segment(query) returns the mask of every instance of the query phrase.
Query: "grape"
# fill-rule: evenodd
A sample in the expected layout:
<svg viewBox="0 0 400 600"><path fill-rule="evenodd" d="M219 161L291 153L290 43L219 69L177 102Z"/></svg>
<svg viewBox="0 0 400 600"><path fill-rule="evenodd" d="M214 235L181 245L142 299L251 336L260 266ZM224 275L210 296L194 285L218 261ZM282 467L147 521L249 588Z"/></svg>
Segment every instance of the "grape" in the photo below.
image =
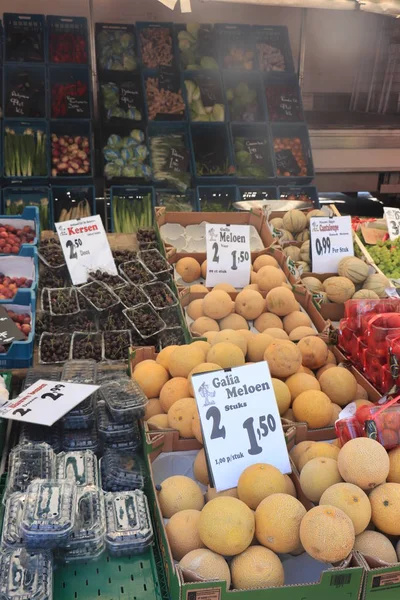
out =
<svg viewBox="0 0 400 600"><path fill-rule="evenodd" d="M375 245L367 246L368 250L376 265L383 271L385 275L394 279L400 279L400 237L394 241L387 240L386 242L380 241Z"/></svg>

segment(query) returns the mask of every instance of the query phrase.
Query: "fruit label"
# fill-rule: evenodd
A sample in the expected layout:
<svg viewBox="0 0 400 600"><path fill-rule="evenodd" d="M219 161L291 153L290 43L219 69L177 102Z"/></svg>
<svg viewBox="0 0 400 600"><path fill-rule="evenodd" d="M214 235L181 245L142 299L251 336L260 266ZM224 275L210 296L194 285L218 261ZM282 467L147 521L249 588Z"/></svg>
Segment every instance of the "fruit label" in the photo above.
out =
<svg viewBox="0 0 400 600"><path fill-rule="evenodd" d="M11 319L6 310L1 304L0 307L0 345L8 345L15 341L19 341L26 340L26 336L21 329L18 328L13 320Z"/></svg>
<svg viewBox="0 0 400 600"><path fill-rule="evenodd" d="M236 288L242 288L249 284L250 278L251 261L250 242L250 229L248 225L236 225L214 224L206 223L206 232L207 266L206 287L213 287L219 283L228 283L232 285Z"/></svg>
<svg viewBox="0 0 400 600"><path fill-rule="evenodd" d="M400 235L400 209L387 207L383 208L387 224L390 240L396 240Z"/></svg>
<svg viewBox="0 0 400 600"><path fill-rule="evenodd" d="M282 473L291 473L291 468L286 443L278 408L267 363L262 362L224 370L192 375L192 381L200 417L210 479L217 492L236 487L240 476L244 469L256 463L268 463L280 469Z"/></svg>
<svg viewBox="0 0 400 600"><path fill-rule="evenodd" d="M111 251L101 218L97 215L81 219L66 221L55 224L63 252L72 282L75 285L84 284L88 279L88 273L99 269L113 275L118 275L117 269Z"/></svg>
<svg viewBox="0 0 400 600"><path fill-rule="evenodd" d="M0 417L7 419L43 425L47 426L51 426L61 418L68 412L73 409L85 399L99 389L100 386L94 385L79 384L66 382L57 382L40 379L21 393L17 398L11 399L4 403L0 407Z"/></svg>
<svg viewBox="0 0 400 600"><path fill-rule="evenodd" d="M337 273L339 263L343 258L354 256L353 235L350 216L342 216L340 217L330 217L324 218L318 217L310 219L310 245L312 261L312 271L315 273Z"/></svg>

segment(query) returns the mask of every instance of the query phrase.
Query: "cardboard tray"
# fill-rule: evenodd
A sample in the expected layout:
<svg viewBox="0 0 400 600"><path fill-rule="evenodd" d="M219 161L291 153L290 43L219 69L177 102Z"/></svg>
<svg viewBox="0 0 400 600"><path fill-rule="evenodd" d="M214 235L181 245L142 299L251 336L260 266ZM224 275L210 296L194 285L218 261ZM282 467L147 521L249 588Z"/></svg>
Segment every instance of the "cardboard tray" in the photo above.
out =
<svg viewBox="0 0 400 600"><path fill-rule="evenodd" d="M389 564L371 557L357 553L358 562L364 567L365 573L362 600L393 600L399 596L400 586L400 563Z"/></svg>

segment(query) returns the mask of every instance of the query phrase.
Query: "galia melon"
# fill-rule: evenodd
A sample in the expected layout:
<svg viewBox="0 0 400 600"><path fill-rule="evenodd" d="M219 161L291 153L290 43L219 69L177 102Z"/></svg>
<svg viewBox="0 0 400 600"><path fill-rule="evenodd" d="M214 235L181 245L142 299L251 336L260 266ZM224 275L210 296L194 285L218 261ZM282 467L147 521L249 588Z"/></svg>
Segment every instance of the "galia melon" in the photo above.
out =
<svg viewBox="0 0 400 600"><path fill-rule="evenodd" d="M305 451L317 442L311 441L302 441L294 446L294 447L290 452L290 457L294 463L297 469L300 470L299 467L299 462L300 458Z"/></svg>
<svg viewBox="0 0 400 600"><path fill-rule="evenodd" d="M307 448L301 455L298 460L297 467L300 472L307 463L314 458L331 458L337 460L340 449L330 443L324 442L318 442Z"/></svg>
<svg viewBox="0 0 400 600"><path fill-rule="evenodd" d="M189 283L193 282L199 278L201 274L201 269L200 265L196 259L189 257L185 257L179 260L178 260L175 266L177 272L182 278L184 282Z"/></svg>
<svg viewBox="0 0 400 600"><path fill-rule="evenodd" d="M298 395L294 401L292 407L295 418L297 422L306 422L311 429L327 427L331 418L331 402L328 396L322 392L317 390L309 390Z"/></svg>
<svg viewBox="0 0 400 600"><path fill-rule="evenodd" d="M203 316L204 316L203 307L203 299L196 299L189 303L187 307L186 311L188 315L191 319L195 320Z"/></svg>
<svg viewBox="0 0 400 600"><path fill-rule="evenodd" d="M244 470L239 478L237 487L239 499L243 501L251 509L255 510L262 500L268 496L275 493L284 493L286 489L286 484L283 474L274 466L262 463L257 463L248 467Z"/></svg>
<svg viewBox="0 0 400 600"><path fill-rule="evenodd" d="M324 505L312 508L304 517L300 526L300 536L301 542L304 548L309 555L316 560L329 563L336 563L345 559L353 549L355 538L354 528L351 520L342 510L330 505Z"/></svg>
<svg viewBox="0 0 400 600"><path fill-rule="evenodd" d="M161 414L164 414L164 411L158 398L152 398L154 399L149 399L145 409L145 414L143 418L144 421L146 421L153 416Z"/></svg>
<svg viewBox="0 0 400 600"><path fill-rule="evenodd" d="M253 264L253 268L255 272L258 272L262 267L267 266L279 267L277 260L273 257L269 255L260 255L254 260Z"/></svg>
<svg viewBox="0 0 400 600"><path fill-rule="evenodd" d="M229 589L231 582L231 577L229 567L227 563L223 557L207 549L197 549L190 552L182 558L179 564L180 568L184 571L186 581L213 580L217 580L226 581L227 588Z"/></svg>
<svg viewBox="0 0 400 600"><path fill-rule="evenodd" d="M400 522L399 518L400 510L400 484L396 483L383 483L377 487L370 493L369 498L372 510L372 522L380 531L389 535L400 536Z"/></svg>
<svg viewBox="0 0 400 600"><path fill-rule="evenodd" d="M321 388L330 398L333 402L341 406L345 406L350 402L355 399L357 390L357 381L352 373L343 367L334 367L328 369L323 372L319 379L319 381Z"/></svg>
<svg viewBox="0 0 400 600"><path fill-rule="evenodd" d="M398 563L397 555L392 543L388 538L381 533L380 532L367 530L359 535L356 535L354 549L364 555L387 563Z"/></svg>
<svg viewBox="0 0 400 600"><path fill-rule="evenodd" d="M286 288L282 287L278 287L273 289L268 292L266 299L266 304L269 311L281 317L283 317L294 311L298 310L298 304L292 291Z"/></svg>
<svg viewBox="0 0 400 600"><path fill-rule="evenodd" d="M221 368L218 364L214 363L211 363L205 362L198 365L194 368L192 370L189 374L188 377L189 391L189 395L195 396L194 395L194 393L192 381L192 375L200 373L210 372L220 370Z"/></svg>
<svg viewBox="0 0 400 600"><path fill-rule="evenodd" d="M258 546L252 546L241 554L233 559L231 565L232 584L234 589L239 590L253 590L256 588L265 588L278 587L284 585L284 572L282 564L279 558L270 550L266 548Z"/></svg>
<svg viewBox="0 0 400 600"><path fill-rule="evenodd" d="M390 463L389 473L387 478L387 482L400 483L400 446L393 449L388 452L389 459Z"/></svg>
<svg viewBox="0 0 400 600"><path fill-rule="evenodd" d="M238 498L237 488L232 488L219 492L217 492L215 488L208 486L206 494L206 502L208 502L212 500L217 497L224 497L228 496L229 497Z"/></svg>
<svg viewBox="0 0 400 600"><path fill-rule="evenodd" d="M198 524L201 512L198 510L189 509L178 512L173 515L165 527L168 540L171 550L173 558L178 561L182 559L185 555L194 550L205 547L200 538L198 531Z"/></svg>
<svg viewBox="0 0 400 600"><path fill-rule="evenodd" d="M192 421L193 417L197 411L197 407L195 399L190 397L177 400L170 408L168 411L168 423L171 428L178 430L181 437L186 438L191 438L193 434L192 429Z"/></svg>
<svg viewBox="0 0 400 600"><path fill-rule="evenodd" d="M204 297L203 302L203 309L204 315L210 318L217 320L222 319L232 313L234 309L234 303L228 293L222 290L216 290L210 292Z"/></svg>
<svg viewBox="0 0 400 600"><path fill-rule="evenodd" d="M239 347L242 351L244 356L246 355L247 351L247 341L238 331L230 329L225 329L225 330L218 332L212 342L212 346L218 343L223 342L228 342L233 344Z"/></svg>
<svg viewBox="0 0 400 600"><path fill-rule="evenodd" d="M300 545L300 524L306 513L304 506L295 498L285 493L276 493L269 496L262 501L257 508L255 513L256 529L256 536L259 543L277 553L289 553L297 549Z"/></svg>
<svg viewBox="0 0 400 600"><path fill-rule="evenodd" d="M326 489L322 495L319 502L320 505L326 504L334 506L345 512L352 521L357 536L366 529L371 519L371 506L368 497L362 489L355 485L350 483L340 482Z"/></svg>
<svg viewBox="0 0 400 600"><path fill-rule="evenodd" d="M272 337L274 339L289 340L289 336L288 335L283 329L279 328L267 328L262 332Z"/></svg>
<svg viewBox="0 0 400 600"><path fill-rule="evenodd" d="M168 372L169 370L169 358L172 353L178 346L176 345L172 345L164 348L158 353L156 360L157 363L162 365Z"/></svg>
<svg viewBox="0 0 400 600"><path fill-rule="evenodd" d="M258 271L257 276L257 283L260 289L260 290L268 292L272 289L280 287L282 283L286 281L286 277L282 270L278 268L271 266L264 266Z"/></svg>
<svg viewBox="0 0 400 600"><path fill-rule="evenodd" d="M229 329L236 330L246 329L247 331L249 326L247 320L243 316L233 313L222 319L219 322L219 326L221 330Z"/></svg>
<svg viewBox="0 0 400 600"><path fill-rule="evenodd" d="M165 383L160 392L160 403L162 407L163 411L167 413L168 411L175 402L182 398L185 398L193 395L190 389L190 385L188 380L184 377L174 377Z"/></svg>
<svg viewBox="0 0 400 600"><path fill-rule="evenodd" d="M171 355L169 359L169 369L172 377L185 377L187 378L191 370L196 366L204 362L204 352L201 348L189 345L185 345L181 346L178 346Z"/></svg>
<svg viewBox="0 0 400 600"><path fill-rule="evenodd" d="M326 343L320 338L314 335L301 338L297 345L302 355L302 365L312 369L318 369L326 363L328 356L328 348Z"/></svg>
<svg viewBox="0 0 400 600"><path fill-rule="evenodd" d="M296 373L289 377L285 382L287 387L289 388L292 400L294 400L297 396L303 392L310 390L320 390L320 386L317 380L314 376L303 373Z"/></svg>
<svg viewBox="0 0 400 600"><path fill-rule="evenodd" d="M329 487L342 481L337 465L337 461L331 458L322 457L318 458L313 458L307 462L301 470L300 479L300 484L303 492L308 499L314 503L318 503L322 495Z"/></svg>
<svg viewBox="0 0 400 600"><path fill-rule="evenodd" d="M162 482L160 491L158 493L158 498L162 514L166 518L170 518L176 513L183 510L192 509L200 511L204 505L204 499L203 494L198 484L188 477L178 475L169 477Z"/></svg>
<svg viewBox="0 0 400 600"><path fill-rule="evenodd" d="M221 368L230 368L243 365L245 364L245 358L241 349L237 346L228 342L219 342L212 346L207 355L207 362L215 363L221 366Z"/></svg>
<svg viewBox="0 0 400 600"><path fill-rule="evenodd" d="M247 289L240 292L237 296L235 302L235 307L236 313L242 316L248 320L253 320L260 316L264 309L265 302L264 299L260 293L256 291Z"/></svg>
<svg viewBox="0 0 400 600"><path fill-rule="evenodd" d="M206 486L209 485L209 479L206 458L204 449L201 449L198 453L193 464L193 472L196 480Z"/></svg>
<svg viewBox="0 0 400 600"><path fill-rule="evenodd" d="M169 377L167 370L160 364L155 363L150 365L148 364L142 366L138 365L133 374L133 378L142 389L147 398L152 398L159 397L160 392L165 383L168 381Z"/></svg>
<svg viewBox="0 0 400 600"><path fill-rule="evenodd" d="M291 403L291 394L290 390L286 384L282 381L276 378L272 378L273 389L278 407L279 413L282 417L285 413L289 408Z"/></svg>
<svg viewBox="0 0 400 600"><path fill-rule="evenodd" d="M220 290L222 290L228 293L235 293L236 291L235 287L232 285L228 283L220 283L216 285L215 285L213 289L213 291Z"/></svg>
<svg viewBox="0 0 400 600"><path fill-rule="evenodd" d="M297 346L292 342L284 340L276 340L267 346L264 355L264 360L267 361L272 377L285 378L296 373L301 365L302 358L301 353Z"/></svg>
<svg viewBox="0 0 400 600"><path fill-rule="evenodd" d="M273 337L265 333L261 333L256 335L255 335L250 339L248 340L247 349L247 357L249 361L256 362L262 361L264 357L265 351L269 345L274 341Z"/></svg>
<svg viewBox="0 0 400 600"><path fill-rule="evenodd" d="M306 326L301 326L292 330L289 336L290 340L295 342L300 340L305 337L312 336L314 336L316 332L313 328Z"/></svg>
<svg viewBox="0 0 400 600"><path fill-rule="evenodd" d="M338 466L341 476L346 482L355 484L364 490L371 490L386 481L389 472L390 464L388 454L381 444L371 438L361 437L349 440L341 449L338 456Z"/></svg>
<svg viewBox="0 0 400 600"><path fill-rule="evenodd" d="M301 326L305 326L310 327L312 324L309 316L305 313L296 310L296 311L290 313L284 317L283 322L283 327L288 334L289 334L295 329Z"/></svg>
<svg viewBox="0 0 400 600"><path fill-rule="evenodd" d="M218 324L215 320L205 316L201 316L192 323L190 327L193 334L196 334L200 336L204 336L208 332L213 331L217 331L221 330Z"/></svg>

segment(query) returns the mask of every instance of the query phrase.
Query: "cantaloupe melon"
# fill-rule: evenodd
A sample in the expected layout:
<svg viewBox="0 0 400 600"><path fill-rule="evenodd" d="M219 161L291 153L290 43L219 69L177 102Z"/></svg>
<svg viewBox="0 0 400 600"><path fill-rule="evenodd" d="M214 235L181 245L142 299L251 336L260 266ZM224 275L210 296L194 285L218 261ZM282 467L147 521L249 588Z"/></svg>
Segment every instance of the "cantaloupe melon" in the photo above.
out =
<svg viewBox="0 0 400 600"><path fill-rule="evenodd" d="M325 490L320 499L319 504L321 505L325 504L334 506L342 510L352 520L356 536L357 536L365 530L371 519L371 506L368 497L362 489L355 485L349 483L341 482L331 486Z"/></svg>
<svg viewBox="0 0 400 600"><path fill-rule="evenodd" d="M160 364L156 363L152 364L147 364L142 366L138 365L138 367L133 373L133 378L142 389L147 398L153 398L158 397L162 388L169 378L169 375L166 369Z"/></svg>
<svg viewBox="0 0 400 600"><path fill-rule="evenodd" d="M273 266L263 266L257 273L257 283L260 289L267 292L274 288L280 287L282 283L286 281L285 275L281 269Z"/></svg>
<svg viewBox="0 0 400 600"><path fill-rule="evenodd" d="M203 352L205 357L207 353L211 346L211 343L208 342L203 340L197 340L199 341L195 341L190 344L191 347L200 348Z"/></svg>
<svg viewBox="0 0 400 600"><path fill-rule="evenodd" d="M264 360L267 361L272 377L286 378L296 373L301 365L301 353L297 346L292 342L284 340L276 340L267 346L264 355Z"/></svg>
<svg viewBox="0 0 400 600"><path fill-rule="evenodd" d="M377 273L369 276L367 278L363 284L363 289L371 290L375 292L380 298L386 297L385 289L390 287L390 283L388 279L383 275Z"/></svg>
<svg viewBox="0 0 400 600"><path fill-rule="evenodd" d="M178 512L173 515L165 527L168 540L171 550L173 558L178 561L182 559L185 555L194 550L205 547L200 538L198 531L198 524L201 512L198 510L189 509Z"/></svg>
<svg viewBox="0 0 400 600"><path fill-rule="evenodd" d="M355 399L357 390L357 381L352 373L343 367L336 367L325 370L319 378L319 381L321 388L330 398L333 402L341 406L345 406L350 402Z"/></svg>
<svg viewBox="0 0 400 600"><path fill-rule="evenodd" d="M258 272L262 267L267 266L279 267L279 265L276 259L269 255L266 254L258 256L254 261L253 264L253 268L255 272Z"/></svg>
<svg viewBox="0 0 400 600"><path fill-rule="evenodd" d="M297 396L303 392L310 390L320 390L320 386L316 378L311 375L304 373L296 373L285 380L286 385L289 389L291 397L293 401Z"/></svg>
<svg viewBox="0 0 400 600"><path fill-rule="evenodd" d="M195 284L191 285L189 289L191 293L206 293L210 290L203 284L199 283L200 284Z"/></svg>
<svg viewBox="0 0 400 600"><path fill-rule="evenodd" d="M168 411L168 423L171 428L179 431L180 437L187 438L191 438L193 434L192 429L192 420L197 411L197 405L195 399L190 397L186 398L182 398L178 400L172 405Z"/></svg>
<svg viewBox="0 0 400 600"><path fill-rule="evenodd" d="M205 334L211 331L215 331L216 332L220 330L219 324L215 320L205 316L202 316L197 319L191 324L190 328L193 334L198 335L203 337L206 336Z"/></svg>
<svg viewBox="0 0 400 600"><path fill-rule="evenodd" d="M325 217L327 216L322 210L318 209L316 209L309 211L307 214L307 225L309 226L311 217L312 218L321 217Z"/></svg>
<svg viewBox="0 0 400 600"><path fill-rule="evenodd" d="M306 262L310 262L310 240L308 240L302 243L300 250L300 254L301 260L305 261Z"/></svg>
<svg viewBox="0 0 400 600"><path fill-rule="evenodd" d="M201 511L204 505L204 499L202 491L198 484L188 477L179 475L172 476L164 480L161 485L158 494L158 498L163 517L167 518L171 518L174 514L183 510L192 509Z"/></svg>
<svg viewBox="0 0 400 600"><path fill-rule="evenodd" d="M262 500L268 496L275 493L284 493L286 489L286 484L282 473L275 467L271 465L263 463L257 463L248 467L244 470L239 478L237 487L239 499L243 501L251 509L255 510Z"/></svg>
<svg viewBox="0 0 400 600"><path fill-rule="evenodd" d="M192 395L189 384L188 380L184 377L174 377L165 383L163 387L160 392L160 402L163 412L167 413L173 404L179 399L188 397Z"/></svg>
<svg viewBox="0 0 400 600"><path fill-rule="evenodd" d="M266 334L270 336L274 339L286 340L290 340L288 335L283 329L279 328L275 328L271 327L272 328L266 328L262 333Z"/></svg>
<svg viewBox="0 0 400 600"><path fill-rule="evenodd" d="M203 299L197 299L192 301L191 301L188 305L186 309L187 314L191 319L195 320L203 316L204 316L203 307Z"/></svg>
<svg viewBox="0 0 400 600"><path fill-rule="evenodd" d="M190 283L196 280L200 277L201 273L201 268L199 262L195 259L191 257L185 257L179 260L178 260L175 266L177 272L182 278L185 283Z"/></svg>
<svg viewBox="0 0 400 600"><path fill-rule="evenodd" d="M278 407L279 413L282 417L285 413L289 408L291 403L291 394L289 389L287 385L282 381L276 378L272 378L273 389Z"/></svg>
<svg viewBox="0 0 400 600"><path fill-rule="evenodd" d="M335 365L331 363L326 363L326 364L319 368L316 373L316 377L318 381L324 372L329 369L335 367Z"/></svg>
<svg viewBox="0 0 400 600"><path fill-rule="evenodd" d="M304 506L295 498L285 493L276 493L269 496L262 501L257 508L255 513L256 531L256 537L259 543L277 553L289 553L296 550L300 544L300 524L306 513Z"/></svg>
<svg viewBox="0 0 400 600"><path fill-rule="evenodd" d="M352 297L352 299L379 299L379 297L377 293L372 290L363 289L359 289Z"/></svg>
<svg viewBox="0 0 400 600"><path fill-rule="evenodd" d="M283 329L283 324L281 319L276 315L271 313L265 312L260 315L254 322L254 326L260 333L264 331L268 328L278 328Z"/></svg>
<svg viewBox="0 0 400 600"><path fill-rule="evenodd" d="M220 320L219 323L220 330L230 329L235 330L247 329L248 331L249 326L247 320L242 316L236 313L232 313L223 319Z"/></svg>
<svg viewBox="0 0 400 600"><path fill-rule="evenodd" d="M400 483L400 447L391 449L388 453L390 464L389 473L387 478L387 482Z"/></svg>
<svg viewBox="0 0 400 600"><path fill-rule="evenodd" d="M219 492L217 492L215 488L208 486L206 494L206 502L208 502L212 500L217 497L229 497L238 498L237 488L232 488Z"/></svg>
<svg viewBox="0 0 400 600"><path fill-rule="evenodd" d="M232 584L234 589L239 590L253 590L256 588L266 588L279 587L284 585L284 570L279 557L270 550L266 548L258 546L252 546L231 561L231 566Z"/></svg>
<svg viewBox="0 0 400 600"><path fill-rule="evenodd" d="M218 332L212 342L212 346L218 343L224 342L228 342L233 344L239 347L242 351L245 357L247 352L247 341L238 331L230 329L225 329L219 332Z"/></svg>
<svg viewBox="0 0 400 600"><path fill-rule="evenodd" d="M228 342L219 342L211 347L207 355L207 362L215 363L221 366L221 368L230 368L243 365L245 364L245 358L243 352L238 346Z"/></svg>
<svg viewBox="0 0 400 600"><path fill-rule="evenodd" d="M264 333L259 334L255 335L250 339L248 340L247 349L247 357L249 361L255 362L259 362L263 360L266 348L274 341L273 337L269 335Z"/></svg>
<svg viewBox="0 0 400 600"><path fill-rule="evenodd" d="M174 349L178 347L177 345L173 345L163 348L158 354L156 360L157 363L162 365L168 372L169 370L169 358L172 353Z"/></svg>
<svg viewBox="0 0 400 600"><path fill-rule="evenodd" d="M356 285L363 283L368 276L369 270L369 266L365 262L360 259L356 257L348 257L340 261L338 267L338 272L339 276L347 277L349 279Z"/></svg>
<svg viewBox="0 0 400 600"><path fill-rule="evenodd" d="M234 303L228 293L222 290L213 290L206 295L203 300L203 309L204 315L215 320L223 319L233 312L234 308Z"/></svg>
<svg viewBox="0 0 400 600"><path fill-rule="evenodd" d="M397 555L394 547L390 540L385 536L383 534L376 531L365 531L357 536L356 534L354 549L363 555L388 563L397 563Z"/></svg>
<svg viewBox="0 0 400 600"><path fill-rule="evenodd" d="M209 479L206 458L204 449L203 447L198 453L193 464L193 472L196 480L206 486L209 485Z"/></svg>
<svg viewBox="0 0 400 600"><path fill-rule="evenodd" d="M354 528L351 520L342 510L330 505L324 505L315 507L308 511L301 522L300 529L300 536L301 542L306 552L313 558L320 561L328 563L336 563L345 559L353 549L355 538Z"/></svg>
<svg viewBox="0 0 400 600"><path fill-rule="evenodd" d="M309 390L297 396L292 405L294 415L297 422L306 422L311 429L322 428L328 426L331 418L331 402L328 396L321 391L315 390Z"/></svg>
<svg viewBox="0 0 400 600"><path fill-rule="evenodd" d="M331 486L342 481L337 465L337 461L331 458L322 457L309 460L302 469L300 475L300 484L303 492L308 499L314 503L318 503L323 493Z"/></svg>
<svg viewBox="0 0 400 600"><path fill-rule="evenodd" d="M227 563L223 557L207 549L197 549L191 551L181 559L179 566L183 571L185 581L197 581L201 580L208 581L216 580L225 581L228 590L231 584L231 577L229 567Z"/></svg>
<svg viewBox="0 0 400 600"><path fill-rule="evenodd" d="M323 340L315 335L311 335L303 338L298 343L298 347L302 355L302 365L314 370L319 368L325 364L328 357L328 346Z"/></svg>
<svg viewBox="0 0 400 600"><path fill-rule="evenodd" d="M172 377L188 377L189 374L194 367L204 362L204 352L201 348L190 345L183 345L176 348L169 358L169 369Z"/></svg>
<svg viewBox="0 0 400 600"><path fill-rule="evenodd" d="M339 416L342 410L342 407L334 403L332 403L332 411L331 422L330 420L329 426L334 426L336 422L339 418Z"/></svg>
<svg viewBox="0 0 400 600"><path fill-rule="evenodd" d="M300 250L297 246L291 245L283 249L283 252L288 259L289 257L292 261L296 262L301 259L300 258Z"/></svg>
<svg viewBox="0 0 400 600"><path fill-rule="evenodd" d="M279 241L281 242L285 242L294 241L294 236L292 233L285 229L280 229L279 232Z"/></svg>
<svg viewBox="0 0 400 600"><path fill-rule="evenodd" d="M330 301L335 303L342 304L348 300L354 295L355 291L355 287L352 281L345 277L331 277L324 281L324 291L326 292L327 296Z"/></svg>
<svg viewBox="0 0 400 600"><path fill-rule="evenodd" d="M315 277L310 276L308 277L302 278L302 282L308 290L312 293L317 293L321 291L323 291L323 284L320 280Z"/></svg>
<svg viewBox="0 0 400 600"><path fill-rule="evenodd" d="M255 521L253 513L244 502L232 497L224 497L220 496L207 503L202 510L198 528L201 540L209 549L224 556L233 556L242 552L249 546L253 538L255 527Z"/></svg>
<svg viewBox="0 0 400 600"><path fill-rule="evenodd" d="M370 493L369 498L371 504L372 514L372 521L377 528L382 532L389 535L400 536L400 521L399 517L400 511L400 483L383 483L378 486Z"/></svg>
<svg viewBox="0 0 400 600"><path fill-rule="evenodd" d="M311 327L311 321L309 316L305 313L296 310L284 317L283 322L283 327L288 334L289 334L295 329L301 326Z"/></svg>
<svg viewBox="0 0 400 600"><path fill-rule="evenodd" d="M276 218L272 218L269 222L275 229L282 229L283 227L283 218L279 217L274 217Z"/></svg>
<svg viewBox="0 0 400 600"><path fill-rule="evenodd" d="M293 233L298 233L304 230L307 226L307 218L305 214L301 211L296 209L288 210L283 217L283 228Z"/></svg>
<svg viewBox="0 0 400 600"><path fill-rule="evenodd" d="M338 467L342 477L346 482L355 484L364 490L371 490L385 482L389 473L390 465L389 457L383 446L373 439L364 437L349 440L340 450L338 457Z"/></svg>
<svg viewBox="0 0 400 600"><path fill-rule="evenodd" d="M144 421L146 421L153 416L160 414L164 414L164 411L158 398L152 398L154 399L149 399L145 409L145 414L143 418Z"/></svg>
<svg viewBox="0 0 400 600"><path fill-rule="evenodd" d="M304 466L311 460L315 458L331 458L337 460L339 452L339 448L327 442L318 442L305 449L301 455L298 460L297 467L300 472L301 472Z"/></svg>
<svg viewBox="0 0 400 600"><path fill-rule="evenodd" d="M286 491L285 493L295 498L297 498L297 493L296 488L292 480L289 476L290 475L285 474L284 476L286 484Z"/></svg>
<svg viewBox="0 0 400 600"><path fill-rule="evenodd" d="M236 313L242 316L248 320L253 320L260 316L264 309L265 301L261 294L256 291L247 289L240 292L237 296L235 302L235 307Z"/></svg>
<svg viewBox="0 0 400 600"><path fill-rule="evenodd" d="M147 421L147 423L150 430L166 430L173 429L169 426L168 422L168 418L167 414L160 414L150 417Z"/></svg>
<svg viewBox="0 0 400 600"><path fill-rule="evenodd" d="M286 288L282 287L278 287L269 291L266 297L266 301L267 309L274 314L283 317L298 309L298 304L292 291Z"/></svg>
<svg viewBox="0 0 400 600"><path fill-rule="evenodd" d="M300 471L299 466L299 462L300 458L306 450L316 443L317 442L305 440L307 441L304 441L300 442L294 446L290 452L290 457L294 463L297 469Z"/></svg>
<svg viewBox="0 0 400 600"><path fill-rule="evenodd" d="M308 240L310 239L310 232L306 229L301 232L297 233L295 237L296 241L303 243Z"/></svg>
<svg viewBox="0 0 400 600"><path fill-rule="evenodd" d="M215 285L213 289L213 291L218 290L222 290L228 293L235 293L236 291L235 287L232 285L228 283L220 283L216 285Z"/></svg>
<svg viewBox="0 0 400 600"><path fill-rule="evenodd" d="M316 331L312 328L307 326L301 326L292 330L289 336L289 340L296 342L300 340L305 337L311 336L315 336Z"/></svg>

